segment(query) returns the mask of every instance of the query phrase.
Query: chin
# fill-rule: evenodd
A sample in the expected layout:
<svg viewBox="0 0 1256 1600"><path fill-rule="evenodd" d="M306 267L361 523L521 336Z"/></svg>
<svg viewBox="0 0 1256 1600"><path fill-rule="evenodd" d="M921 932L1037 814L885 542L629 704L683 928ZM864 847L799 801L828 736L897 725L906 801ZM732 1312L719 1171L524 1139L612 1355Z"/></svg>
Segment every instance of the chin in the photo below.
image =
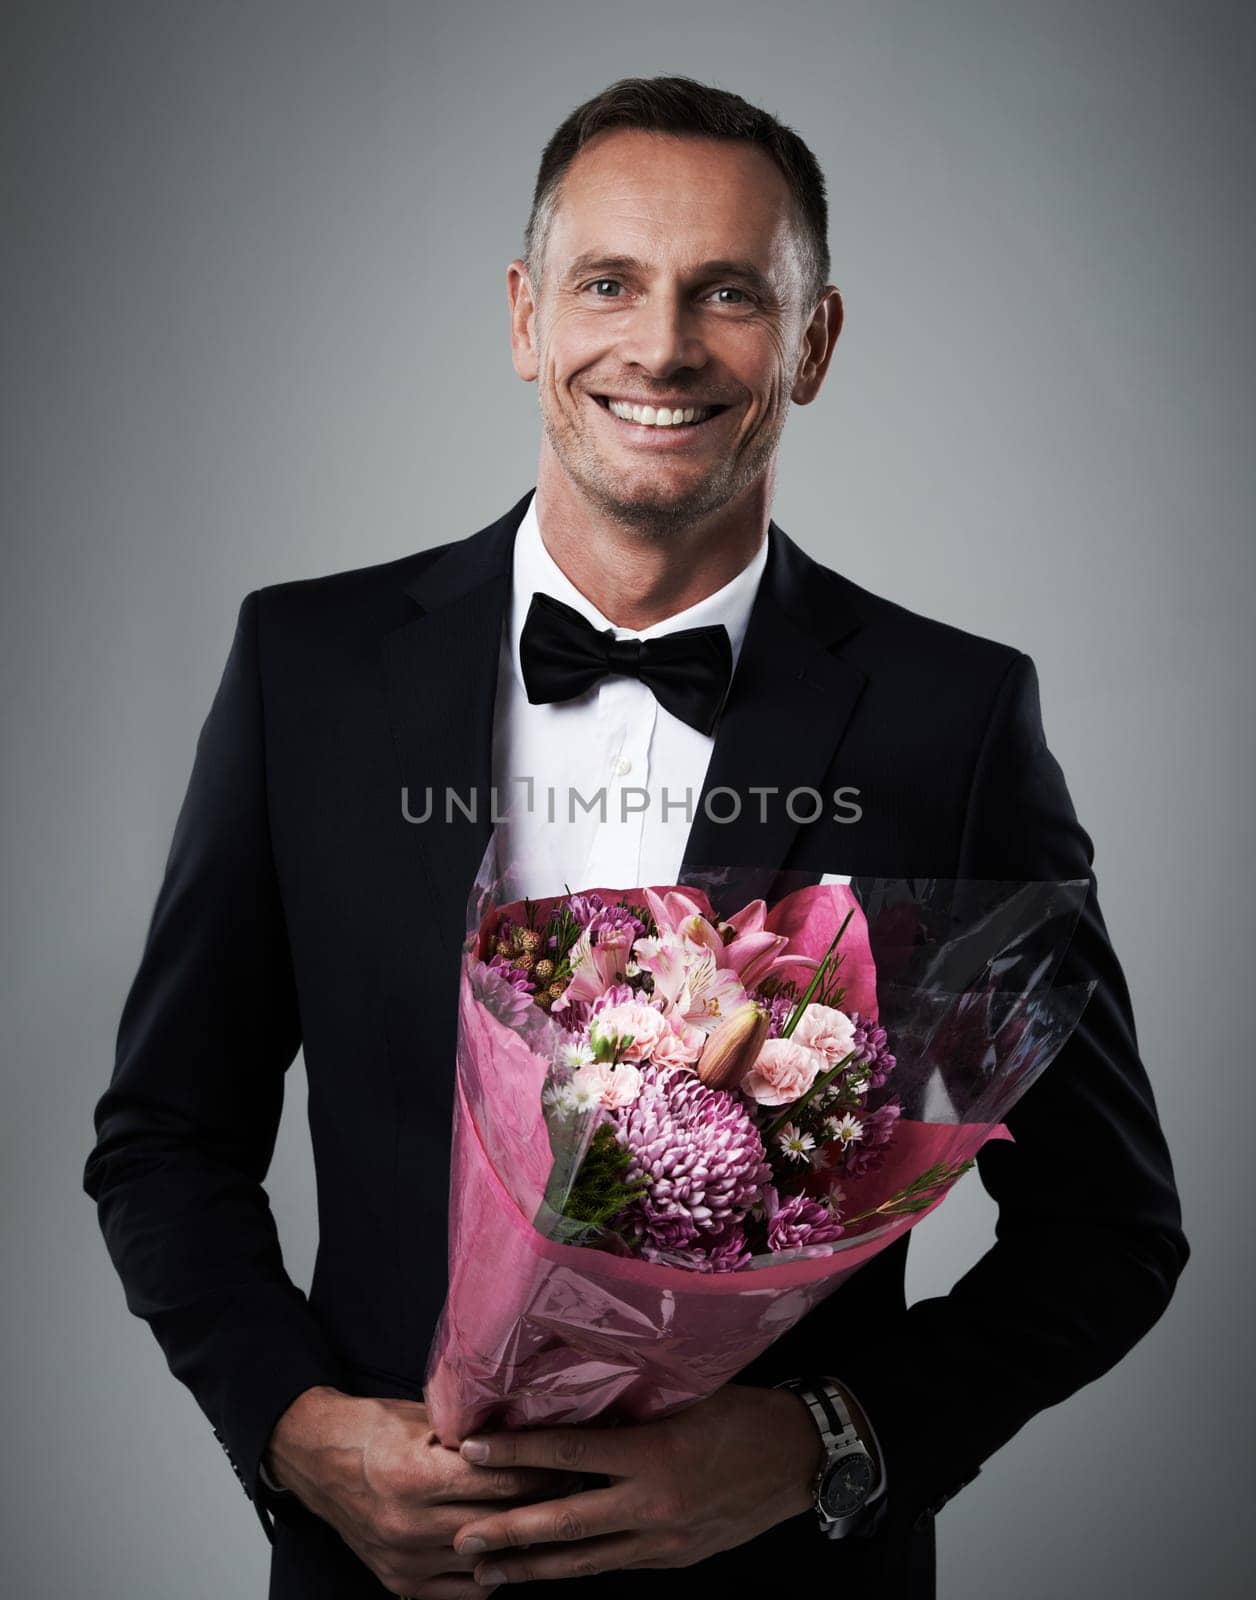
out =
<svg viewBox="0 0 1256 1600"><path fill-rule="evenodd" d="M685 530L696 520L720 508L728 498L708 482L683 490L679 488L670 492L646 486L636 493L630 485L601 485L589 494L608 515L625 527L633 528L650 537L668 537Z"/></svg>
<svg viewBox="0 0 1256 1600"><path fill-rule="evenodd" d="M606 456L586 438L575 439L547 430L551 446L564 472L588 501L621 526L638 529L648 535L665 536L720 508L731 496L734 486L713 475L695 477L684 472L666 470L666 462L626 464Z"/></svg>

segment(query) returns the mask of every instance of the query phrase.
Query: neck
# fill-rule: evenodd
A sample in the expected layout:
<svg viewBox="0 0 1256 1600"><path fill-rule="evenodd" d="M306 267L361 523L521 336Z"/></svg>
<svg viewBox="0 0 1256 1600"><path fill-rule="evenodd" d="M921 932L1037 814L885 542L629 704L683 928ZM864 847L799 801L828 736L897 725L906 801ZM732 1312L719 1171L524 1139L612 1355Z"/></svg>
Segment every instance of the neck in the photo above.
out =
<svg viewBox="0 0 1256 1600"><path fill-rule="evenodd" d="M766 536L774 481L775 461L739 497L681 527L653 530L615 516L602 504L589 500L544 447L537 477L536 512L546 550L576 588L615 626L636 630L646 628L693 605L723 587L750 563Z"/></svg>

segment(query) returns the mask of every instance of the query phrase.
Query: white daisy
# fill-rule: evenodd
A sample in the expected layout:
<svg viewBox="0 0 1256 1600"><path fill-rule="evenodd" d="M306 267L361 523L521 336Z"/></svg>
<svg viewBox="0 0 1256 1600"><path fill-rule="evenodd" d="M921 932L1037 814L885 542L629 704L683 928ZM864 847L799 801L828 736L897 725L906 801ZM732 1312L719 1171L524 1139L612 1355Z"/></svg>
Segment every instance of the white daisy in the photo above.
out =
<svg viewBox="0 0 1256 1600"><path fill-rule="evenodd" d="M784 1125L776 1137L782 1151L792 1159L805 1162L809 1160L808 1152L815 1148L815 1141L811 1134L801 1130L791 1122Z"/></svg>
<svg viewBox="0 0 1256 1600"><path fill-rule="evenodd" d="M542 1091L542 1103L552 1108L562 1117L576 1109L572 1087L569 1083L553 1082Z"/></svg>
<svg viewBox="0 0 1256 1600"><path fill-rule="evenodd" d="M571 1110L578 1112L586 1112L600 1107L602 1097L600 1085L594 1081L586 1079L574 1079L566 1087L571 1103Z"/></svg>
<svg viewBox="0 0 1256 1600"><path fill-rule="evenodd" d="M587 1041L580 1039L564 1042L557 1051L557 1060L559 1065L573 1071L592 1062L595 1058L593 1051Z"/></svg>
<svg viewBox="0 0 1256 1600"><path fill-rule="evenodd" d="M839 1139L844 1146L863 1137L863 1124L849 1112L839 1119L831 1117L826 1120L826 1125L831 1131L834 1138Z"/></svg>

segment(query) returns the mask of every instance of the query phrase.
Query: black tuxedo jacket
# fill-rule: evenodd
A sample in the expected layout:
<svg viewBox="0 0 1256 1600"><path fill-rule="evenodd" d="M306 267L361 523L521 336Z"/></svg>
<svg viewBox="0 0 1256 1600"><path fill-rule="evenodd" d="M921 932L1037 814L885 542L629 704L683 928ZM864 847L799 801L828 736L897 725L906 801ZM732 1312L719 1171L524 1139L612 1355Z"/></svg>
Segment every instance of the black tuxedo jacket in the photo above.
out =
<svg viewBox="0 0 1256 1600"><path fill-rule="evenodd" d="M487 841L493 702L514 535L532 492L480 533L394 562L249 593L198 749L138 972L122 1012L114 1073L95 1110L96 1141L83 1174L131 1310L149 1322L175 1375L195 1394L273 1541L271 1600L378 1595L384 1590L325 1522L259 1483L258 1464L276 1418L309 1385L419 1398L427 1349L445 1295L447 1195L458 969L467 893ZM1170 1162L1139 1053L1126 985L1096 901L1091 847L1042 732L1035 668L1025 653L906 611L813 561L773 522L769 558L712 754L705 787L858 788L859 821L793 824L781 804L717 826L697 807L685 863L740 862L894 877L1090 880L1086 905L1058 982L1099 981L1076 1035L1008 1118L1016 1142L987 1146L977 1167L1000 1210L996 1244L948 1295L904 1307L904 1237L737 1376L749 1384L826 1371L849 1383L873 1421L888 1462L887 1515L876 1538L829 1543L809 1512L699 1566L533 1585L531 1593L591 1594L760 1592L764 1577L819 1578L844 1595L932 1595L933 1515L1027 1419L1108 1370L1161 1315L1188 1255ZM289 1064L303 1045L318 1196L319 1250L308 1300L287 1276L265 1190ZM407 822L400 802L405 784L416 816L424 790L480 791L478 820Z"/></svg>

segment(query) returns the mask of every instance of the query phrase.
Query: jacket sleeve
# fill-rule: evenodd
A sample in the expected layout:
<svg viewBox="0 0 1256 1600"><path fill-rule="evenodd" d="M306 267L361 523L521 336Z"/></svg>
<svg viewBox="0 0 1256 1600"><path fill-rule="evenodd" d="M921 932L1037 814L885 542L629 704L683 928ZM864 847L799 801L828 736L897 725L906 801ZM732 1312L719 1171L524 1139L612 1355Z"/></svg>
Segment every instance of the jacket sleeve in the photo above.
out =
<svg viewBox="0 0 1256 1600"><path fill-rule="evenodd" d="M981 1181L998 1206L995 1244L947 1295L917 1302L883 1328L866 1330L864 1358L842 1364L841 1372L874 1422L887 1462L889 1490L881 1517L919 1526L979 1472L982 1463L1039 1411L1060 1401L1113 1367L1161 1316L1188 1257L1172 1166L1138 1048L1128 990L1098 905L1091 840L1079 824L1059 765L1044 742L1036 671L1029 656L1017 654L998 692L974 771L957 877L1013 880L1088 880L1088 897L1055 983L1099 981L1076 1030L1054 1061L1005 1118L1016 1142L990 1142L977 1157Z"/></svg>
<svg viewBox="0 0 1256 1600"><path fill-rule="evenodd" d="M309 1386L340 1383L340 1365L303 1295L285 1272L273 1216L262 1184L274 1152L286 1074L300 1044L300 1020L268 825L258 634L258 592L243 600L225 672L203 728L139 966L122 1013L111 1081L94 1109L96 1142L85 1164L83 1188L97 1202L99 1223L131 1311L148 1322L174 1375L188 1387L211 1424L269 1537L273 1537L258 1467L272 1428L292 1400Z"/></svg>

